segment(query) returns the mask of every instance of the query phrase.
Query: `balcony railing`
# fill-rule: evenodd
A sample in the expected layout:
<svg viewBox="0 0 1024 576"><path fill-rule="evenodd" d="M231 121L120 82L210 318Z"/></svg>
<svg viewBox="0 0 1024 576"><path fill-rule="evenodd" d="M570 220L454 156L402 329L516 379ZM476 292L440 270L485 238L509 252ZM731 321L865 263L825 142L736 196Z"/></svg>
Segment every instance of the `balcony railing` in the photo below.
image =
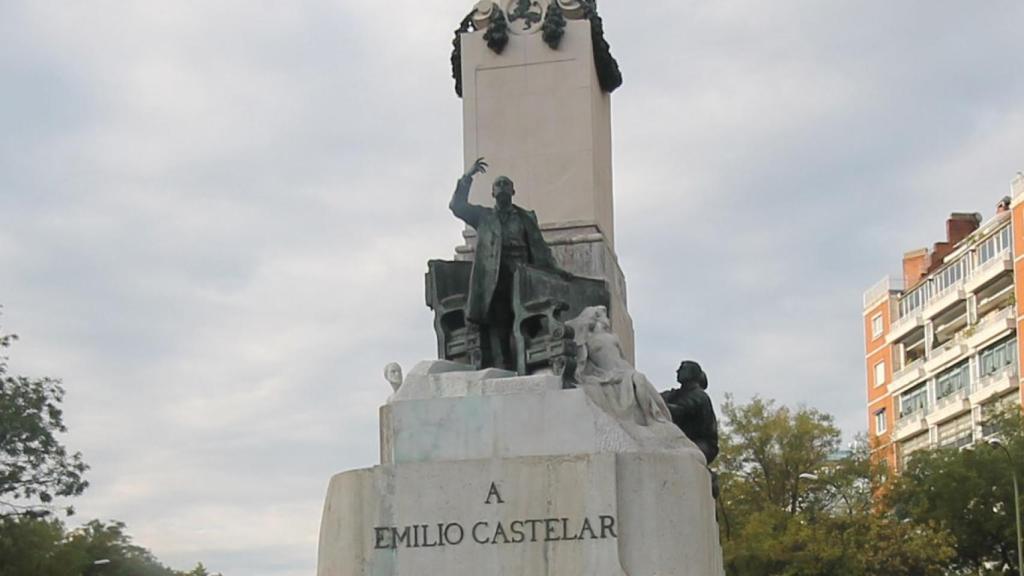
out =
<svg viewBox="0 0 1024 576"><path fill-rule="evenodd" d="M991 313L980 319L979 323L973 327L973 332L978 332L996 323L1002 322L1006 320L1015 318L1015 313L1016 311L1014 306L1008 306L996 312Z"/></svg>
<svg viewBox="0 0 1024 576"><path fill-rule="evenodd" d="M920 420L924 418L933 410L933 406L927 406L910 413L902 415L895 421L895 428L900 428Z"/></svg>
<svg viewBox="0 0 1024 576"><path fill-rule="evenodd" d="M905 288L903 279L892 278L887 276L875 285L865 291L863 298L863 307L866 309L883 298L892 291L901 291Z"/></svg>
<svg viewBox="0 0 1024 576"><path fill-rule="evenodd" d="M946 342L939 347L933 349L927 357L928 361L938 357L952 349L965 343L969 333L965 327L958 332Z"/></svg>
<svg viewBox="0 0 1024 576"><path fill-rule="evenodd" d="M1010 365L991 373L983 375L977 380L973 388L975 390L981 390L985 388L1001 381L1005 378L1013 379L1018 376L1018 370L1016 365Z"/></svg>
<svg viewBox="0 0 1024 576"><path fill-rule="evenodd" d="M1010 252L1010 247L1008 245L979 266L976 267L971 274L972 276L985 274L987 272L992 269L1003 265L1003 261L1007 253Z"/></svg>
<svg viewBox="0 0 1024 576"><path fill-rule="evenodd" d="M1002 265L1006 254L1012 250L1012 246L1006 246L984 263L978 266L970 265L977 262L976 247L971 247L971 253L966 255L971 260L964 266L963 277L938 293L927 294L919 306L896 319L893 324L894 328L899 325L905 320L911 320L930 305L949 295L955 291L966 287L972 277L989 272L992 268ZM875 302L888 286L889 279L887 278L864 293L865 309L869 304L869 298ZM926 282L932 282L937 276L931 276Z"/></svg>
<svg viewBox="0 0 1024 576"><path fill-rule="evenodd" d="M890 335L894 335L899 334L904 331L907 327L913 324L923 322L923 317L922 308L917 308L895 321L890 328Z"/></svg>
<svg viewBox="0 0 1024 576"><path fill-rule="evenodd" d="M967 397L969 393L969 386L957 390L941 398L937 399L935 406L935 410L938 410L963 399Z"/></svg>
<svg viewBox="0 0 1024 576"><path fill-rule="evenodd" d="M970 277L970 272L962 278L946 287L942 290L931 295L927 300L924 305L925 308L930 304L935 302L963 288L965 283L965 280Z"/></svg>
<svg viewBox="0 0 1024 576"><path fill-rule="evenodd" d="M893 374L893 381L897 381L908 374L924 366L925 359L926 358L922 357L905 366Z"/></svg>

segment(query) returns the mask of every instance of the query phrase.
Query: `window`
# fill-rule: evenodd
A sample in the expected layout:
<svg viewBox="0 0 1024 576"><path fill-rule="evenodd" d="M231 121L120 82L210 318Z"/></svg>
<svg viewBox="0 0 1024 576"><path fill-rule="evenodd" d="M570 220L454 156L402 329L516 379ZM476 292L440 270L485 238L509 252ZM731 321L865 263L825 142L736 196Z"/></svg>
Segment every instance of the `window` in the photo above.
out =
<svg viewBox="0 0 1024 576"><path fill-rule="evenodd" d="M960 447L971 443L973 439L973 426L970 412L964 415L938 427L937 434L938 445L944 447Z"/></svg>
<svg viewBox="0 0 1024 576"><path fill-rule="evenodd" d="M1017 360L1017 339L1012 337L982 351L980 355L980 374L982 378L996 373L1009 366L1015 365Z"/></svg>
<svg viewBox="0 0 1024 576"><path fill-rule="evenodd" d="M987 420L1003 411L1007 409L1011 409L1015 411L1019 410L1020 404L1019 396L1016 390L1002 397L984 404L980 405L980 416L982 420Z"/></svg>
<svg viewBox="0 0 1024 576"><path fill-rule="evenodd" d="M874 386L882 386L885 382L885 360L879 362L874 365Z"/></svg>
<svg viewBox="0 0 1024 576"><path fill-rule="evenodd" d="M903 418L918 412L924 411L928 405L928 396L926 384L922 384L900 395L900 417Z"/></svg>
<svg viewBox="0 0 1024 576"><path fill-rule="evenodd" d="M955 285L963 279L965 275L967 259L961 258L951 265L945 268L937 274L934 279L935 285L934 294L941 294Z"/></svg>
<svg viewBox="0 0 1024 576"><path fill-rule="evenodd" d="M967 389L970 383L970 367L968 361L964 361L956 366L940 374L936 380L936 399L944 398L953 394L960 390Z"/></svg>
<svg viewBox="0 0 1024 576"><path fill-rule="evenodd" d="M900 445L900 455L901 465L905 466L913 453L928 447L930 443L928 431L907 440Z"/></svg>
<svg viewBox="0 0 1024 576"><path fill-rule="evenodd" d="M882 314L878 314L871 319L872 332L872 339L877 339L882 335L884 327Z"/></svg>
<svg viewBox="0 0 1024 576"><path fill-rule="evenodd" d="M925 282L919 287L903 296L900 300L899 307L900 318L904 317L923 306L925 302L930 296L931 283Z"/></svg>
<svg viewBox="0 0 1024 576"><path fill-rule="evenodd" d="M874 413L875 425L875 429L876 435L881 435L887 431L887 425L886 410L882 409Z"/></svg>
<svg viewBox="0 0 1024 576"><path fill-rule="evenodd" d="M978 255L978 265L982 264L990 260L1009 248L1011 240L1011 230L1008 225L990 237L980 244L977 251Z"/></svg>

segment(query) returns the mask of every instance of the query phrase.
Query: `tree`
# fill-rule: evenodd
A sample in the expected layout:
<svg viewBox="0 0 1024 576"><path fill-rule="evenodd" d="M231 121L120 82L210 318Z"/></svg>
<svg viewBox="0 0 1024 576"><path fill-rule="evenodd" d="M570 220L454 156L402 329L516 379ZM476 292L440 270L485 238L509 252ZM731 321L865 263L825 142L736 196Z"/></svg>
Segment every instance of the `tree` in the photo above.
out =
<svg viewBox="0 0 1024 576"><path fill-rule="evenodd" d="M48 378L33 378L8 374L6 351L16 341L17 336L0 333L0 518L15 516L42 517L56 510L55 499L80 495L89 484L83 477L87 467L79 453L70 454L56 437L66 431L60 406L65 394L59 380ZM63 509L69 515L73 513L73 507L68 506Z"/></svg>
<svg viewBox="0 0 1024 576"><path fill-rule="evenodd" d="M161 564L148 550L133 543L122 522L106 523L94 520L75 530L67 532L60 521L52 518L40 519L17 517L0 520L0 576L216 576L207 571L201 563L189 572L177 572Z"/></svg>
<svg viewBox="0 0 1024 576"><path fill-rule="evenodd" d="M851 453L836 457L841 435L831 416L812 409L777 407L772 401L755 398L747 405L736 405L730 397L723 405L721 497L724 553L727 571L732 576L941 576L953 555L952 536L934 524L906 524L879 507L874 496L884 478L884 471L871 463L865 442L857 442Z"/></svg>
<svg viewBox="0 0 1024 576"><path fill-rule="evenodd" d="M148 550L132 543L131 537L126 534L124 524L120 522L105 523L93 520L76 530L69 533L63 546L74 555L87 558L87 563L82 572L82 576L176 576L177 573L158 562ZM100 564L96 561L108 561Z"/></svg>
<svg viewBox="0 0 1024 576"><path fill-rule="evenodd" d="M63 527L60 522L52 519L37 520L22 518L9 517L0 519L0 576L18 576L31 574L41 576L58 576L62 574L57 568L56 563L58 559L55 553L64 536Z"/></svg>
<svg viewBox="0 0 1024 576"><path fill-rule="evenodd" d="M202 563L198 563L194 569L188 572L181 573L181 576L222 576L219 574L214 574L209 572Z"/></svg>
<svg viewBox="0 0 1024 576"><path fill-rule="evenodd" d="M1012 478L1014 465L1019 478L1024 478L1024 431L1019 410L1015 408L992 417L991 421L1006 452L982 442L968 450L940 449L916 452L909 458L904 470L886 493L886 503L900 519L914 524L929 523L942 526L952 534L955 542L956 556L953 563L955 569L973 574L981 573L993 565L1015 572L1018 564Z"/></svg>
<svg viewBox="0 0 1024 576"><path fill-rule="evenodd" d="M831 416L812 409L801 408L794 412L786 407L776 407L773 401L755 397L748 405L738 405L728 396L722 407L724 419L720 465L723 485L733 484L733 490L728 499L733 506L758 509L768 503L793 515L797 512L801 490L801 474L816 472L840 444L840 431L834 424Z"/></svg>

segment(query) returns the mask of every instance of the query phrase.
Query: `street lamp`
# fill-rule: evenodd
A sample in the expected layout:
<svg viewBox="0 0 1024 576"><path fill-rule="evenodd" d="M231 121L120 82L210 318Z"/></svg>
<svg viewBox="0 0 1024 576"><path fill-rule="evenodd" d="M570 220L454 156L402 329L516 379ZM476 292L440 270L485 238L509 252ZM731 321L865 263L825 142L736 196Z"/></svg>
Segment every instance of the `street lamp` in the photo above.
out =
<svg viewBox="0 0 1024 576"><path fill-rule="evenodd" d="M834 489L834 490L844 501L847 507L847 513L852 516L853 512L853 508L849 499L839 486L830 480L820 478L817 474L811 473L801 473L797 478L813 481L821 481L827 484Z"/></svg>
<svg viewBox="0 0 1024 576"><path fill-rule="evenodd" d="M1014 492L1015 514L1016 529L1018 556L1018 572L1020 576L1024 576L1024 544L1021 539L1021 525L1019 495L1019 486L1015 462L1009 451L1003 443L997 438L990 438L987 441L990 446L1000 448L1008 458L1011 468Z"/></svg>

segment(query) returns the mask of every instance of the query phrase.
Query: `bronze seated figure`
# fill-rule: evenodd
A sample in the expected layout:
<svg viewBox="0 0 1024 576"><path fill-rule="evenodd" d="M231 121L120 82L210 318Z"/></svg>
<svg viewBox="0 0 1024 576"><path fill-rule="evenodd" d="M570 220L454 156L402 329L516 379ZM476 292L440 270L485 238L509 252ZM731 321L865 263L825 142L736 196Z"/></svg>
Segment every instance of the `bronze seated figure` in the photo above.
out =
<svg viewBox="0 0 1024 576"><path fill-rule="evenodd" d="M577 316L588 306L609 306L610 295L605 281L575 276L525 264L518 264L514 275L512 301L513 319L510 343L515 359L515 371L522 376L549 369L557 375L573 374L576 349L573 330L564 322ZM465 310L472 262L431 260L428 264L426 279L426 303L433 311L439 358L473 366L478 369L494 367L490 339L481 337L480 327L468 319Z"/></svg>

